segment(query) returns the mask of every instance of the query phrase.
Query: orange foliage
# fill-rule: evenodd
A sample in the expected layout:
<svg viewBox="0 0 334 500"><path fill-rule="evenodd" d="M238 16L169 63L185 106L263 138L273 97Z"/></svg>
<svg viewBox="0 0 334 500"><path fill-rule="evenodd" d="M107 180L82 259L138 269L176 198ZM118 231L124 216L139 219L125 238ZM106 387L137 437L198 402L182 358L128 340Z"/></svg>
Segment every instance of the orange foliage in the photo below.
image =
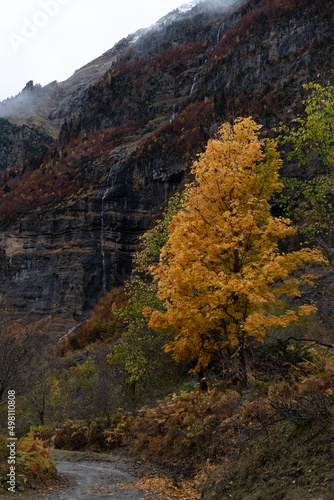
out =
<svg viewBox="0 0 334 500"><path fill-rule="evenodd" d="M166 500L167 497L170 500L200 500L202 497L201 493L194 487L193 480L184 480L176 481L164 476L159 476L155 475L152 477L145 477L140 479L135 485L141 492L146 493L154 492L155 496L154 497L155 500Z"/></svg>
<svg viewBox="0 0 334 500"><path fill-rule="evenodd" d="M52 462L49 451L44 448L43 443L39 438L35 438L32 430L27 436L21 439L18 443L18 455L24 454L20 461L23 465L24 471L27 475L40 484L47 484L49 479L50 479L55 475L56 471L55 467Z"/></svg>
<svg viewBox="0 0 334 500"><path fill-rule="evenodd" d="M142 452L147 459L165 463L171 463L183 469L185 473L189 473L199 465L205 463L209 459L217 460L236 451L245 437L245 433L259 429L273 422L275 412L267 399L259 397L248 401L241 395L235 391L222 392L211 390L206 393L202 393L198 391L186 394L175 395L157 405L138 418L132 431L136 440L131 445Z"/></svg>
<svg viewBox="0 0 334 500"><path fill-rule="evenodd" d="M278 316L275 310L283 309L282 296L300 296L298 288L301 282L308 282L308 277L291 278L291 272L303 268L309 263L320 263L324 261L320 252L306 248L286 255L279 252L278 241L294 233L290 220L272 217L268 201L281 186L277 176L281 163L275 143L269 142L264 148L258 136L259 128L252 119L237 119L234 126L227 124L221 127L218 138L210 141L206 150L194 164L193 171L196 181L187 188L185 209L174 216L169 228L169 238L160 255L160 263L153 269L158 285L158 297L165 305L165 312L153 311L149 324L151 328L174 333L174 340L166 346L167 352L172 350L174 359L193 361L197 364L192 371L196 373L210 365L217 366L224 353L239 357L241 376L246 379L244 349L250 337L261 341L270 327L287 326L291 323L297 323L300 316L308 315L315 310L314 306L301 306L296 310L289 309Z"/></svg>
<svg viewBox="0 0 334 500"><path fill-rule="evenodd" d="M255 390L251 384L243 394L233 391L222 392L213 388L205 393L198 391L174 395L142 414L136 420L128 438L132 446L150 460L173 466L187 474L206 463L208 459L218 463L239 452L252 435L282 420L292 420L299 424L308 421L322 422L330 417L330 411L334 403L333 389L334 371L333 356L323 360L317 354L311 363L302 363L293 370L290 380L272 381L267 395L263 392L256 373L252 382L257 386ZM300 420L293 420L297 414Z"/></svg>

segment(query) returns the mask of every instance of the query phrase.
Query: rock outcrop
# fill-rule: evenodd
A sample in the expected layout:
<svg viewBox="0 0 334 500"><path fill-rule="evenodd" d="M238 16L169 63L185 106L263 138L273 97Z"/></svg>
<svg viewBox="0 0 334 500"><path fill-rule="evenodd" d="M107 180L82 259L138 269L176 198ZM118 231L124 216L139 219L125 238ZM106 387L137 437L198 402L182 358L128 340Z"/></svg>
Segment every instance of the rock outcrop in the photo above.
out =
<svg viewBox="0 0 334 500"><path fill-rule="evenodd" d="M18 218L7 225L3 223L0 235L0 263L1 293L22 316L29 314L36 319L50 315L67 320L69 325L74 320L79 322L96 304L99 299L110 289L123 283L129 277L131 270L131 259L139 238L151 225L170 189L167 178L175 176L175 166L171 164L171 171L165 168L164 180L154 178L154 169L147 168L144 174L133 168L135 160L133 151L127 151L123 148L119 148L107 159L109 174L104 183L94 188L87 194L75 195L51 209L42 209ZM57 327L53 330L59 333Z"/></svg>

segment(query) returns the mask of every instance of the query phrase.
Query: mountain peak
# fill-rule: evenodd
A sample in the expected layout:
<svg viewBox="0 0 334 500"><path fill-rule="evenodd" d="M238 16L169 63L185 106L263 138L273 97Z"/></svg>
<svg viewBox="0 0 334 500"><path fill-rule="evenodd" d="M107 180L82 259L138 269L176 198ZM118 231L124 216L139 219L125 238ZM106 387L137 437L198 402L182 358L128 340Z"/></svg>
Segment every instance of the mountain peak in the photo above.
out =
<svg viewBox="0 0 334 500"><path fill-rule="evenodd" d="M21 93L0 103L0 117L6 118L17 124L27 123L41 127L45 131L56 138L65 119L77 116L83 104L90 86L96 84L100 79L119 59L126 51L132 48L135 52L134 58L152 57L152 46L150 47L150 38L154 33L160 38L156 50L156 54L164 47L175 46L175 40L169 40L165 32L174 23L183 22L187 20L190 24L193 14L208 10L220 12L220 16L231 6L236 4L235 0L193 0L183 4L161 18L154 24L129 35L118 42L109 50L94 60L76 70L74 74L66 80L60 83L54 81L43 87L39 84L34 85L33 80L28 81ZM185 43L186 33L177 34L180 43Z"/></svg>

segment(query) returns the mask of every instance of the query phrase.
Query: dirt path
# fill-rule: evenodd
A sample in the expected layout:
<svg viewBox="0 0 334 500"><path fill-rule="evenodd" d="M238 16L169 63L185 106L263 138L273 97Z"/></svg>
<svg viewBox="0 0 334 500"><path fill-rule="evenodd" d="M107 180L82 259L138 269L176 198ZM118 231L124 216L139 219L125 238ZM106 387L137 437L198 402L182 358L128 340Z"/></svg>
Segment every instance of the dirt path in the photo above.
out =
<svg viewBox="0 0 334 500"><path fill-rule="evenodd" d="M122 469L120 465L115 466L111 461L107 463L92 461L71 461L62 459L58 460L57 469L59 474L65 478L68 482L58 492L46 492L41 493L41 499L50 500L61 500L90 499L94 498L98 499L131 500L141 500L152 498L153 500L154 496L148 496L138 490L134 486L136 479L133 475Z"/></svg>
<svg viewBox="0 0 334 500"><path fill-rule="evenodd" d="M56 493L46 493L42 494L41 499L54 500L62 500L87 499L95 498L99 499L130 500L139 500L149 498L133 486L136 481L135 477L110 463L90 462L83 462L60 460L57 466L58 473L65 477L69 483Z"/></svg>
<svg viewBox="0 0 334 500"><path fill-rule="evenodd" d="M51 455L59 474L48 487L39 487L35 490L29 489L21 492L19 488L15 495L20 500L82 500L94 499L101 500L164 500L171 497L162 493L160 488L160 493L151 490L145 493L136 486L138 478L148 477L156 474L157 470L143 462L130 460L125 456L113 453L74 452L58 450L53 450ZM11 500L14 495L0 492L0 499Z"/></svg>

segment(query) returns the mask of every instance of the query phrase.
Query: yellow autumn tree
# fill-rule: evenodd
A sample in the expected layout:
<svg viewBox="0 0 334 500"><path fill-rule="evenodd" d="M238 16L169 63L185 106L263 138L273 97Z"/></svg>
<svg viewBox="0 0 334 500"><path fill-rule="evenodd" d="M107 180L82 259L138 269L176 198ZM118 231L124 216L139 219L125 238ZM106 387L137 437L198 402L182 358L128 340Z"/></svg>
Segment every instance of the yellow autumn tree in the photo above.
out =
<svg viewBox="0 0 334 500"><path fill-rule="evenodd" d="M156 329L173 331L175 339L164 348L173 352L174 359L195 361L194 373L219 361L222 354L236 357L239 361L239 369L242 383L246 382L245 347L250 336L261 342L268 328L288 325L315 310L313 305L304 305L295 310L283 310L282 296L300 296L299 285L310 280L310 275L291 277L291 273L311 263L324 261L320 251L305 248L293 253L281 253L278 248L278 241L292 234L294 230L289 220L271 216L269 201L275 192L281 189L278 172L281 162L274 141L262 142L259 138L259 126L250 118L237 120L234 126L226 123L221 127L217 138L209 141L206 150L193 165L194 182L186 188L186 208L174 216L169 228L169 239L161 251L159 264L153 269L158 285L158 296L165 304L165 311L146 311L151 314L149 326Z"/></svg>

